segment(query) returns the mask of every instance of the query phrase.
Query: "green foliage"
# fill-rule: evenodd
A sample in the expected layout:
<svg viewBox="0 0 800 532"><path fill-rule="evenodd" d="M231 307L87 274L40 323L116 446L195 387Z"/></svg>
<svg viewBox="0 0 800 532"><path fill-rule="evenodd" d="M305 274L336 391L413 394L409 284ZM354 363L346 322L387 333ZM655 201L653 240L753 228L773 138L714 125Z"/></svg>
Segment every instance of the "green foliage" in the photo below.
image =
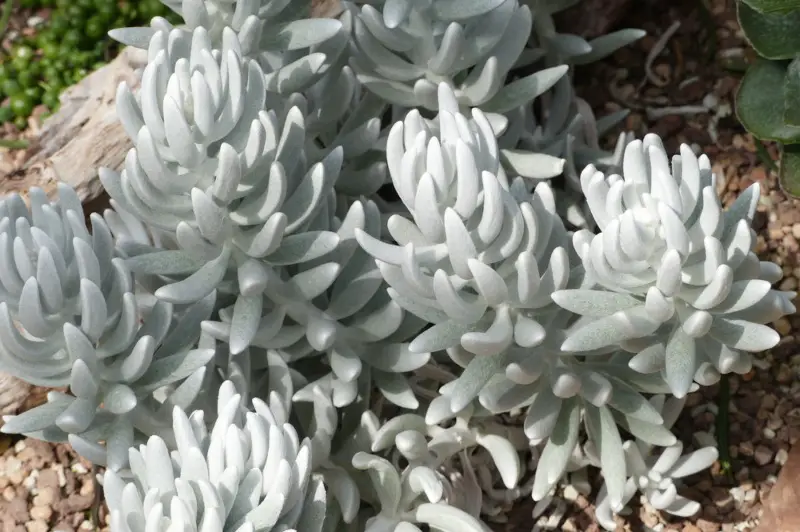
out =
<svg viewBox="0 0 800 532"><path fill-rule="evenodd" d="M800 143L800 30L800 3L796 0L739 0L737 6L738 19L746 37L761 58L750 66L743 79L736 100L737 114L744 127L758 139L776 141L783 144L781 162L780 179L785 190L794 195L800 194L800 162L795 145Z"/></svg>
<svg viewBox="0 0 800 532"><path fill-rule="evenodd" d="M787 82L787 70L785 62L778 62L760 59L749 68L741 84L737 98L737 107L739 118L747 129L759 139L777 141L790 144L797 142L800 137L800 128L787 124L784 117L787 102L784 98L784 87Z"/></svg>
<svg viewBox="0 0 800 532"><path fill-rule="evenodd" d="M794 10L800 8L800 0L744 0L745 3L752 8L762 13L779 13Z"/></svg>
<svg viewBox="0 0 800 532"><path fill-rule="evenodd" d="M115 28L145 23L157 16L176 18L172 12L157 0L69 0L17 0L5 5L12 6L10 11L27 10L22 16L45 15L45 20L34 35L17 38L5 55L0 55L0 124L13 120L20 129L26 127L28 118L38 104L44 104L51 113L59 107L59 96L66 87L74 84L115 56L120 47L105 37L108 31Z"/></svg>

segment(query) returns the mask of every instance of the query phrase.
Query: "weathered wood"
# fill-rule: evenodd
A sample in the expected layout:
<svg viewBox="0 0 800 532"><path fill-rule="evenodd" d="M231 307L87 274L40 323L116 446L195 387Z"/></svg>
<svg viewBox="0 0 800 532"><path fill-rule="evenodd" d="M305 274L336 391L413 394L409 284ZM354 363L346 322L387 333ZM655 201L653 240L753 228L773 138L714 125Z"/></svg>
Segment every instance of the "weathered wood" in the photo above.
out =
<svg viewBox="0 0 800 532"><path fill-rule="evenodd" d="M756 528L755 532L795 532L800 530L800 507L798 503L800 499L800 445L795 445L789 453L788 459L778 475L778 480L771 490L764 504L759 526Z"/></svg>
<svg viewBox="0 0 800 532"><path fill-rule="evenodd" d="M42 188L50 194L54 193L59 181L71 184L83 201L90 201L101 194L102 188L98 176L98 167L102 166L119 169L131 144L117 118L115 106L115 94L120 83L124 81L133 86L138 85L138 71L146 63L146 52L132 48L126 48L111 62L83 79L80 83L66 90L61 96L61 108L45 121L40 132L31 142L26 163L19 169L3 179L0 185L0 194L15 192L24 193L33 186Z"/></svg>

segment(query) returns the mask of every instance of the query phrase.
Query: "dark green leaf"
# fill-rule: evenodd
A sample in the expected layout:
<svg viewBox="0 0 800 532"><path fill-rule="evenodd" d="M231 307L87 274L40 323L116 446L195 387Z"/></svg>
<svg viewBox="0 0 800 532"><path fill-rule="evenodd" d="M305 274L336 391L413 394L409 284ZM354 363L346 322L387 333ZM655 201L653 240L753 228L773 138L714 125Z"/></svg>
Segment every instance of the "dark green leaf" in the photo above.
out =
<svg viewBox="0 0 800 532"><path fill-rule="evenodd" d="M761 59L749 68L742 81L736 97L736 108L739 119L748 131L758 138L765 140L775 140L792 144L800 141L800 128L787 125L783 122L784 106L783 86L787 68L783 64Z"/></svg>
<svg viewBox="0 0 800 532"><path fill-rule="evenodd" d="M769 59L790 59L800 52L800 11L794 11L787 13L760 13L749 6L745 3L740 1L737 7L739 21L746 37L758 54Z"/></svg>
<svg viewBox="0 0 800 532"><path fill-rule="evenodd" d="M769 13L783 12L800 9L800 0L743 0L748 6L760 12Z"/></svg>
<svg viewBox="0 0 800 532"><path fill-rule="evenodd" d="M780 172L779 176L781 185L787 193L795 197L800 197L800 145L787 145L783 146L780 165Z"/></svg>
<svg viewBox="0 0 800 532"><path fill-rule="evenodd" d="M784 84L784 121L787 125L800 126L800 57L793 60L788 67Z"/></svg>

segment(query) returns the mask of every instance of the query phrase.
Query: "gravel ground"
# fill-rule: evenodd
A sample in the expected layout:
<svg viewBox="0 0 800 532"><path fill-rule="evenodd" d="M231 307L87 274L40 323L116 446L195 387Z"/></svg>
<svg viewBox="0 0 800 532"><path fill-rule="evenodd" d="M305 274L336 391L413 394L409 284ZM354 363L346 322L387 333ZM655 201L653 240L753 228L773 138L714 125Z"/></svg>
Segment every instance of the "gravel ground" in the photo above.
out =
<svg viewBox="0 0 800 532"><path fill-rule="evenodd" d="M672 152L683 142L707 153L714 163L726 205L751 183L760 183L762 194L756 225L759 256L783 266L785 277L779 288L796 291L800 277L800 210L797 202L782 193L768 158L777 156L774 146L761 146L745 133L733 116L733 96L749 53L736 23L733 0L679 0L661 3L635 2L620 26L646 28L649 37L600 64L578 70L578 91L601 115L625 107L633 110L624 126L641 137L647 130L660 134ZM687 446L701 445L713 433L728 446L721 445L721 459L711 470L689 478L683 493L702 503L703 511L690 520L670 519L645 506L638 507L617 530L703 532L752 530L758 522L762 501L768 495L790 447L800 437L800 358L795 331L800 331L800 317L793 316L773 324L784 337L778 347L757 357L755 370L694 394L675 430ZM68 446L0 438L0 522L3 532L29 532L94 530L91 513L94 491L89 464L75 456ZM598 532L599 528L593 523L591 502L573 490L566 490L563 501L532 525L531 504L521 504L511 512L507 530L524 531L529 529ZM0 178L3 166L21 155L0 152ZM99 522L105 524L105 511L101 508ZM649 56L651 68L644 69Z"/></svg>

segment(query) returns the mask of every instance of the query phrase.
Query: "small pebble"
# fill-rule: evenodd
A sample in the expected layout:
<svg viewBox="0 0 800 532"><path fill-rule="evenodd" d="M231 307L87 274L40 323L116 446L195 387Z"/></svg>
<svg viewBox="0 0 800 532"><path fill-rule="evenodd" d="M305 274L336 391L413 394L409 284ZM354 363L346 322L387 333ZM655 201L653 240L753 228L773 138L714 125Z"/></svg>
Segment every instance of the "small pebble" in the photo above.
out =
<svg viewBox="0 0 800 532"><path fill-rule="evenodd" d="M771 463L774 455L773 451L768 447L764 445L760 445L756 447L754 454L754 459L757 464L761 466Z"/></svg>
<svg viewBox="0 0 800 532"><path fill-rule="evenodd" d="M40 489L38 494L33 498L33 504L36 506L45 506L50 505L55 501L54 490L48 487L46 488Z"/></svg>
<svg viewBox="0 0 800 532"><path fill-rule="evenodd" d="M776 331L782 336L787 336L791 332L792 328L790 323L788 319L784 318L780 318L774 322L774 326Z"/></svg>
<svg viewBox="0 0 800 532"><path fill-rule="evenodd" d="M27 532L49 532L49 525L45 521L39 520L35 520L27 523L25 525Z"/></svg>
<svg viewBox="0 0 800 532"><path fill-rule="evenodd" d="M774 456L773 461L777 464L781 466L785 464L788 458L788 451L784 449L779 449Z"/></svg>
<svg viewBox="0 0 800 532"><path fill-rule="evenodd" d="M35 506L30 509L30 514L32 518L39 520L47 521L52 517L53 511L50 506Z"/></svg>
<svg viewBox="0 0 800 532"><path fill-rule="evenodd" d="M563 492L563 496L566 500L570 501L574 501L578 498L579 494L576 488L569 484L565 486Z"/></svg>

